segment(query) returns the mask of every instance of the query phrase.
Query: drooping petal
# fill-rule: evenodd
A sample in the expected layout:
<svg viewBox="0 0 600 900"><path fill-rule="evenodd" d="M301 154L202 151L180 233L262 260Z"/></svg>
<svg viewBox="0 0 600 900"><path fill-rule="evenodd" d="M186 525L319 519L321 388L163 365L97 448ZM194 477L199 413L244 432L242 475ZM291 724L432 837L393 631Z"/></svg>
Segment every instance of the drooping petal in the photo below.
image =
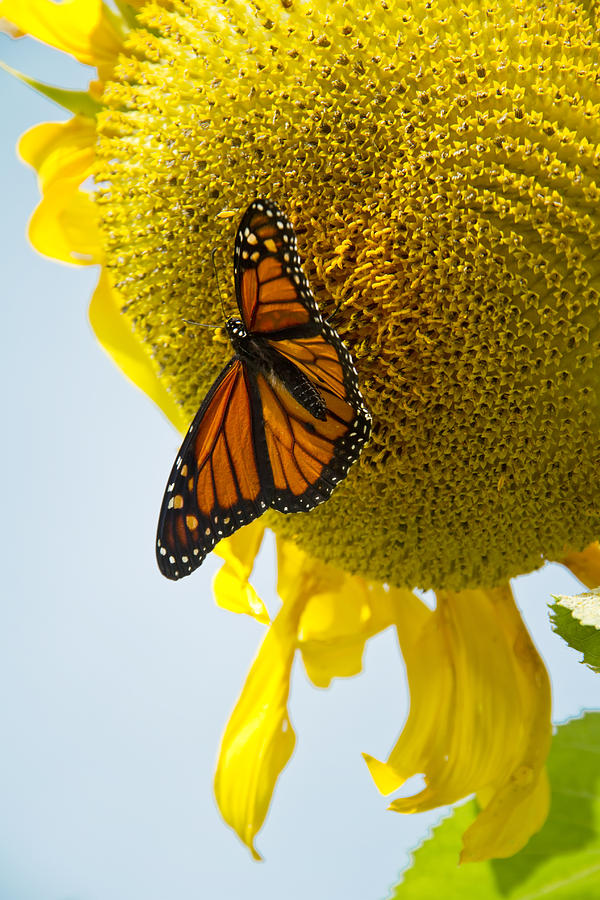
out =
<svg viewBox="0 0 600 900"><path fill-rule="evenodd" d="M97 67L102 78L108 75L113 68L122 46L123 33L119 26L119 18L100 0L66 0L57 4L51 0L0 0L0 17L6 19L16 31L27 34L59 50L72 55L81 63Z"/></svg>
<svg viewBox="0 0 600 900"><path fill-rule="evenodd" d="M571 552L564 556L560 561L563 565L567 566L578 579L587 587L592 588L600 586L600 542L594 542L581 552Z"/></svg>
<svg viewBox="0 0 600 900"><path fill-rule="evenodd" d="M90 323L98 339L104 348L128 377L156 403L173 423L178 430L184 431L188 423L187 418L174 400L164 387L164 384L158 376L144 344L137 340L131 329L130 322L121 313L121 302L118 292L112 288L106 269L102 268L99 282L91 301L89 312Z"/></svg>
<svg viewBox="0 0 600 900"><path fill-rule="evenodd" d="M506 858L518 852L543 825L548 815L550 804L550 788L545 765L537 774L526 765L512 775L509 783L500 787L497 792L492 788L477 793L477 798L484 809L463 835L463 847L460 857L460 862L479 862L494 858Z"/></svg>
<svg viewBox="0 0 600 900"><path fill-rule="evenodd" d="M221 744L214 786L217 803L224 819L249 848L256 859L261 859L254 846L255 836L263 824L278 777L291 756L295 742L295 736L288 717L287 708L290 675L296 644L296 636L302 604L299 599L294 603L284 604L267 633L228 724Z"/></svg>
<svg viewBox="0 0 600 900"><path fill-rule="evenodd" d="M291 542L278 540L279 592L284 602L293 602L294 597L301 595L304 599L304 608L299 622L298 644L308 676L316 686L326 688L334 677L347 677L360 673L365 643L368 638L394 623L394 608L383 585L350 574L309 556Z"/></svg>
<svg viewBox="0 0 600 900"><path fill-rule="evenodd" d="M98 211L89 193L80 190L73 186L67 191L62 184L55 184L45 192L29 222L29 237L33 245L39 252L52 258L76 265L88 265L102 262L102 250L99 237L98 220Z"/></svg>
<svg viewBox="0 0 600 900"><path fill-rule="evenodd" d="M469 590L458 593L439 592L437 609L426 616L421 628L414 628L404 609L398 609L398 634L407 669L411 698L410 714L403 731L386 764L365 756L376 786L386 794L398 788L408 778L416 774L425 775L426 787L418 795L394 800L390 808L402 812L415 812L454 802L476 790L487 805L467 834L463 859L474 860L508 855L523 845L543 821L545 794L540 782L550 742L550 688L546 670L530 639L508 587L491 590ZM508 819L514 824L511 834L507 834L501 823Z"/></svg>
<svg viewBox="0 0 600 900"><path fill-rule="evenodd" d="M23 160L37 170L42 198L30 221L29 238L39 252L65 262L82 265L100 263L103 258L98 211L89 192L80 189L80 185L93 173L95 129L93 119L81 116L76 116L64 123L44 123L31 129L23 135L19 143L19 152Z"/></svg>
<svg viewBox="0 0 600 900"><path fill-rule="evenodd" d="M246 526L220 542L214 549L214 553L226 561L213 580L213 591L218 605L233 612L251 615L263 624L269 624L270 618L264 603L248 581L253 568L255 559L263 539L265 528L257 521Z"/></svg>
<svg viewBox="0 0 600 900"><path fill-rule="evenodd" d="M37 171L41 191L58 181L71 180L78 186L93 172L95 154L94 149L96 134L94 119L83 116L75 116L65 122L50 122L37 125L25 132L19 140L18 151L22 160Z"/></svg>

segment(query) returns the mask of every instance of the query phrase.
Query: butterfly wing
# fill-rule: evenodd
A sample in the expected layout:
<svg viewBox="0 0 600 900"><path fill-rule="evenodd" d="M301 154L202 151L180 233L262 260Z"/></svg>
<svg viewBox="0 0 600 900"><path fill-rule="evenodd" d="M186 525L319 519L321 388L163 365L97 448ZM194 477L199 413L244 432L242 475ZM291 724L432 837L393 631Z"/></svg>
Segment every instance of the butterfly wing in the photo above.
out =
<svg viewBox="0 0 600 900"><path fill-rule="evenodd" d="M358 457L369 435L371 419L358 388L358 377L349 353L334 329L323 319L301 267L294 230L288 219L274 203L260 198L250 205L241 222L236 238L234 261L237 301L246 329L264 339L272 354L273 370L257 375L268 456L273 478L273 495L270 505L284 513L310 509L327 498ZM322 406L314 401L314 391L325 402L324 418L314 412ZM306 378L314 388L312 400L303 384Z"/></svg>
<svg viewBox="0 0 600 900"><path fill-rule="evenodd" d="M235 356L220 374L195 417L184 440L168 481L159 518L156 549L159 568L166 577L177 580L193 571L220 540L264 513L272 493L272 474L268 464L265 438L256 383L244 363Z"/></svg>
<svg viewBox="0 0 600 900"><path fill-rule="evenodd" d="M290 393L279 378L269 379L263 375L258 376L257 381L262 404L266 444L273 475L274 493L271 506L285 513L309 509L328 498L336 486L346 475L351 465L357 460L370 432L371 419L358 390L356 373L350 355L335 332L327 323L323 323L319 334L307 337L291 337L269 342L277 352L296 365L315 385L325 404L325 416L323 420L312 415Z"/></svg>
<svg viewBox="0 0 600 900"><path fill-rule="evenodd" d="M291 223L275 203L264 198L252 202L243 217L237 232L234 251L234 266L236 295L242 321L249 332L264 334L292 328L305 327L314 332L322 321L321 314L302 270L297 250L297 239Z"/></svg>

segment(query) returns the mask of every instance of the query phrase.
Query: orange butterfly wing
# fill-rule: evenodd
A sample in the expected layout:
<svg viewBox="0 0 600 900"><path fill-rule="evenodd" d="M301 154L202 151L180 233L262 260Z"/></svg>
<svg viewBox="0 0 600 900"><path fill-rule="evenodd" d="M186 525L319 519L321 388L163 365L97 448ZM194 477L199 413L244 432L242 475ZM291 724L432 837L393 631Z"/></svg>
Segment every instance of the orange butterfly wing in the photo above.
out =
<svg viewBox="0 0 600 900"><path fill-rule="evenodd" d="M265 334L299 326L310 326L316 317L320 318L320 313L301 268L297 252L297 240L291 224L275 204L265 200L252 203L243 218L238 230L234 255L236 294L242 319L249 332Z"/></svg>
<svg viewBox="0 0 600 900"><path fill-rule="evenodd" d="M272 346L306 375L317 389L325 404L325 416L323 420L314 417L293 397L281 382L261 376L257 379L262 405L267 449L273 474L274 494L270 505L284 513L308 509L328 498L338 482L344 478L349 468L357 458L370 432L370 417L364 408L354 380L348 375L355 374L350 356L332 328L323 322L319 334L305 338L299 337L269 341Z"/></svg>
<svg viewBox="0 0 600 900"><path fill-rule="evenodd" d="M269 483L270 473L264 462L266 455L263 426L255 410L260 408L257 399L252 399L253 385L242 362L234 357L218 378L192 422L170 475L159 518L157 544L157 558L160 570L166 577L177 579L193 571L221 539L262 514L268 505L262 495L264 481Z"/></svg>

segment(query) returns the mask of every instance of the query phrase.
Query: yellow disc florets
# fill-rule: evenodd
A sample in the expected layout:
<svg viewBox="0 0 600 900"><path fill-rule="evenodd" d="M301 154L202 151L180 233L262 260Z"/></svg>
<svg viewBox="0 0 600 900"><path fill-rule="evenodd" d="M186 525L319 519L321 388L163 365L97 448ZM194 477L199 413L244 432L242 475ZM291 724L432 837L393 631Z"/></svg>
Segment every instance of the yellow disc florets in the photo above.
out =
<svg viewBox="0 0 600 900"><path fill-rule="evenodd" d="M287 211L296 228L304 266L318 301L352 351L374 423L372 442L333 498L309 514L271 518L275 528L325 560L399 585L458 588L475 584L492 584L588 543L600 534L599 470L600 382L600 47L590 5L500 2L456 4L450 1L358 3L190 2L144 6L114 80L107 84L99 124L99 197L108 264L136 333L148 347L163 378L191 416L231 350L183 319L223 324L210 255L214 249L229 311L234 312L231 271L233 237L240 214L255 196L270 196Z"/></svg>

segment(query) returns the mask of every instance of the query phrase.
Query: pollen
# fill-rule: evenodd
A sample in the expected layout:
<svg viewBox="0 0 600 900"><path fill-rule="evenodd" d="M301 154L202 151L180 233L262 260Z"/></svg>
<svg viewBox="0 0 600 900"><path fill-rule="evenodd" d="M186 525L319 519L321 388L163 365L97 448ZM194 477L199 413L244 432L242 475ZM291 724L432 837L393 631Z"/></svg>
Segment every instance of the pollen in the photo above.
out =
<svg viewBox="0 0 600 900"><path fill-rule="evenodd" d="M125 318L163 385L191 418L233 350L209 330L184 328L182 318L224 324L210 255L213 250L226 308L236 310L232 260L236 224L251 199L271 196L292 219L305 272L323 315L332 320L352 355L373 424L371 441L332 498L309 513L267 515L271 526L327 562L400 586L453 589L498 583L590 543L600 535L600 498L597 488L600 453L600 139L600 52L594 5L568 1L550 6L529 0L484 3L433 0L425 5L349 2L308 6L298 3L217 4L178 0L141 7L99 114L97 193L107 265Z"/></svg>

